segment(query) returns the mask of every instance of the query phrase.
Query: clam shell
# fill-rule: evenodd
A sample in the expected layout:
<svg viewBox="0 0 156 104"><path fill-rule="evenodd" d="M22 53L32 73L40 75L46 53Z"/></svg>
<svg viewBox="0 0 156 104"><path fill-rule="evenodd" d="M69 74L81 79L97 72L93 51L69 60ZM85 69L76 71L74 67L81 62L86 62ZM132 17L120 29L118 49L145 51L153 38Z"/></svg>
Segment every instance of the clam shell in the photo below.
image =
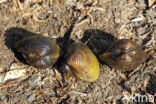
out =
<svg viewBox="0 0 156 104"><path fill-rule="evenodd" d="M58 58L60 53L60 49L58 45L52 40L48 38L41 36L30 36L28 37L27 37L17 42L16 42L14 46L17 51L22 54L22 55L25 59L27 63L35 67L40 68L44 68L49 67L56 63L56 62Z"/></svg>
<svg viewBox="0 0 156 104"><path fill-rule="evenodd" d="M92 52L86 45L85 45L81 43L75 42L71 44L68 49L65 55L66 63L70 68L71 71L79 78L86 81L91 82L95 80L99 77L99 65L98 61L96 57Z"/></svg>

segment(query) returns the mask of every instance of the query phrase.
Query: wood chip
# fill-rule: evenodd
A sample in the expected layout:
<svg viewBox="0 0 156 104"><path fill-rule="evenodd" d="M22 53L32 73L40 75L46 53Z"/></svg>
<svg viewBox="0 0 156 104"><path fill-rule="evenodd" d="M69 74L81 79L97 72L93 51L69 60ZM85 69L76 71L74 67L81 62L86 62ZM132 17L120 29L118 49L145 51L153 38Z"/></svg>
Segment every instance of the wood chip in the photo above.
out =
<svg viewBox="0 0 156 104"><path fill-rule="evenodd" d="M8 1L9 0L0 0L0 4L1 4Z"/></svg>
<svg viewBox="0 0 156 104"><path fill-rule="evenodd" d="M3 72L4 69L1 67L0 68L0 72Z"/></svg>
<svg viewBox="0 0 156 104"><path fill-rule="evenodd" d="M151 7L156 1L156 0L148 0L148 6Z"/></svg>
<svg viewBox="0 0 156 104"><path fill-rule="evenodd" d="M134 22L138 22L143 20L143 18L141 17L137 17L139 18L135 18L130 21Z"/></svg>
<svg viewBox="0 0 156 104"><path fill-rule="evenodd" d="M119 73L119 76L124 80L128 80L128 79L125 74L121 73Z"/></svg>
<svg viewBox="0 0 156 104"><path fill-rule="evenodd" d="M7 72L4 78L4 82L3 80L4 83L9 80L14 79L20 78L20 77L25 75L26 73L26 69L22 69L18 70L12 70Z"/></svg>

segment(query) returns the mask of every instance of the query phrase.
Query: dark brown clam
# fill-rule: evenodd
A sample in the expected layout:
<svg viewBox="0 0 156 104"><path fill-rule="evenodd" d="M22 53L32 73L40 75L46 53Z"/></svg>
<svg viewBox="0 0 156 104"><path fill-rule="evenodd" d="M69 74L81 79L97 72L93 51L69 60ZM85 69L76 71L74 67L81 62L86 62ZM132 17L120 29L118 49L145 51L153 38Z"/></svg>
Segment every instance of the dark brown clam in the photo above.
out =
<svg viewBox="0 0 156 104"><path fill-rule="evenodd" d="M120 39L122 40L118 40L111 45L106 51L99 56L102 61L106 63L110 66L116 69L122 70L125 71L132 70L134 69L143 62L147 59L147 55L140 46L139 46L134 42L128 39Z"/></svg>
<svg viewBox="0 0 156 104"><path fill-rule="evenodd" d="M52 66L54 64L55 64L59 57L60 53L60 47L52 40L48 38L41 36L31 36L27 37L17 42L16 42L14 46L17 51L22 54L22 55L25 59L27 63L35 67L40 68L46 68Z"/></svg>

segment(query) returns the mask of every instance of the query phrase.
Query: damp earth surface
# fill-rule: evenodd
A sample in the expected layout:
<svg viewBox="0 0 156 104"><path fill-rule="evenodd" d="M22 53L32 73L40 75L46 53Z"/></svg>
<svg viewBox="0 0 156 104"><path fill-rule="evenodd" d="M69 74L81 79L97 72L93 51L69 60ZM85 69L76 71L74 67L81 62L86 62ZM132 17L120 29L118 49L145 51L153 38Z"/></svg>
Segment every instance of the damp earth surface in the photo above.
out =
<svg viewBox="0 0 156 104"><path fill-rule="evenodd" d="M45 103L50 104L110 104L131 104L139 102L152 102L156 101L153 96L156 96L156 30L155 10L156 6L155 0L86 0L14 0L1 0L0 3L0 103L3 104L33 104L31 103L41 104ZM118 39L131 39L141 46L146 53L149 54L149 58L135 69L127 72L123 72L119 70L115 70L99 60L100 66L100 75L98 79L91 83L76 79L74 76L66 77L63 71L60 70L59 63L51 67L43 69L38 69L28 65L20 55L12 47L13 43L27 36L34 35L34 34L48 37L56 41L60 39L59 44L62 48L68 46L69 42L63 40L65 44L61 43L63 38L67 35L74 41L81 42L87 45L97 56L104 51L113 42ZM139 96L146 96L145 100L139 100ZM124 99L126 95L129 96L129 100ZM132 96L138 97L132 101Z"/></svg>

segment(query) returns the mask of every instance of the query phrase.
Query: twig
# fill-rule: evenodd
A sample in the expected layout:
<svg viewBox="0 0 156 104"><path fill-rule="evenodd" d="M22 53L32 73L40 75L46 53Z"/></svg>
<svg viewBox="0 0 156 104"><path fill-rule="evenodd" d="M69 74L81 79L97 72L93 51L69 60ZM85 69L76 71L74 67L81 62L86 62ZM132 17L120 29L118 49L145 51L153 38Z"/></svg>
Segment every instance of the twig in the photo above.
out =
<svg viewBox="0 0 156 104"><path fill-rule="evenodd" d="M79 26L83 25L84 23L89 22L89 19L87 18L83 20L77 24L75 24L71 33L71 35L73 35Z"/></svg>

